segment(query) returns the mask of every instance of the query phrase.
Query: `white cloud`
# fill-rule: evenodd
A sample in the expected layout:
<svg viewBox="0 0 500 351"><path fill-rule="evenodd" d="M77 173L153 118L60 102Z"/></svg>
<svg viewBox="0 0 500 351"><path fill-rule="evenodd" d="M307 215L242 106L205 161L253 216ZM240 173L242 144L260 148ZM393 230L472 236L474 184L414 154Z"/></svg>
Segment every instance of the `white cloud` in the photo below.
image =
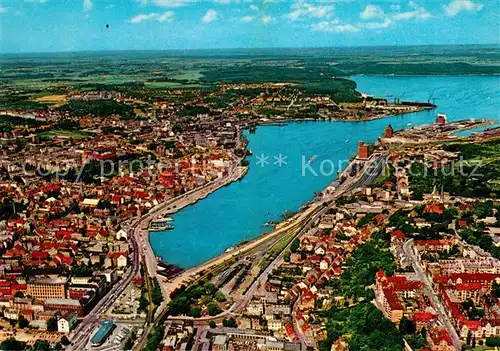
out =
<svg viewBox="0 0 500 351"><path fill-rule="evenodd" d="M431 14L423 7L410 0L408 4L410 8L407 12L399 12L400 7L390 7L397 12L385 13L380 7L372 5L367 5L364 10L360 15L360 19L372 19L372 21L363 21L359 23L350 24L348 23L341 23L337 18L329 21L323 21L312 25L311 27L312 31L333 32L339 33L348 32L357 32L363 30L372 30L388 28L392 26L397 22L415 19L425 20L431 17Z"/></svg>
<svg viewBox="0 0 500 351"><path fill-rule="evenodd" d="M423 7L418 5L412 1L410 1L409 4L413 9L412 11L401 12L396 14L392 16L392 19L396 21L401 20L419 19L426 20L430 18L431 16L429 12Z"/></svg>
<svg viewBox="0 0 500 351"><path fill-rule="evenodd" d="M156 13L155 12L147 14L140 14L130 19L130 22L135 24L140 23L146 21L169 22L173 20L174 15L174 11L168 11L162 14Z"/></svg>
<svg viewBox="0 0 500 351"><path fill-rule="evenodd" d="M209 9L206 13L202 18L202 22L205 23L209 23L215 21L218 17L218 12L213 9Z"/></svg>
<svg viewBox="0 0 500 351"><path fill-rule="evenodd" d="M226 5L231 3L231 0L213 0L214 3L222 4Z"/></svg>
<svg viewBox="0 0 500 351"><path fill-rule="evenodd" d="M83 0L83 7L84 11L91 11L93 8L93 4L91 0Z"/></svg>
<svg viewBox="0 0 500 351"><path fill-rule="evenodd" d="M266 15L262 17L262 23L267 24L271 23L272 21L273 23L274 18L271 16Z"/></svg>
<svg viewBox="0 0 500 351"><path fill-rule="evenodd" d="M133 23L140 23L146 21L152 20L156 18L160 14L156 13L152 13L148 14L141 14L137 15L130 19L130 22Z"/></svg>
<svg viewBox="0 0 500 351"><path fill-rule="evenodd" d="M294 10L284 16L292 21L298 20L302 17L309 18L328 18L332 16L334 10L334 6L330 5L325 5L317 6L302 2L295 3L290 7Z"/></svg>
<svg viewBox="0 0 500 351"><path fill-rule="evenodd" d="M329 21L323 21L319 23L315 24L313 24L311 28L313 31L328 32L342 33L345 32L355 32L359 31L359 28L353 25L349 24L340 24L338 21L334 20L334 21L327 22Z"/></svg>
<svg viewBox="0 0 500 351"><path fill-rule="evenodd" d="M0 13L4 13L8 12L8 8L6 7L4 7L0 6Z"/></svg>
<svg viewBox="0 0 500 351"><path fill-rule="evenodd" d="M258 11L259 9L259 7L255 5L251 5L250 4L249 9L253 11Z"/></svg>
<svg viewBox="0 0 500 351"><path fill-rule="evenodd" d="M44 3L48 0L24 0L25 2L34 3Z"/></svg>
<svg viewBox="0 0 500 351"><path fill-rule="evenodd" d="M476 12L477 12L483 9L483 4L474 2L475 1L467 0L453 0L447 5L443 6L446 14L448 16L454 16L463 11Z"/></svg>
<svg viewBox="0 0 500 351"><path fill-rule="evenodd" d="M168 22L172 21L174 16L174 12L172 11L168 11L158 16L157 21L160 22Z"/></svg>
<svg viewBox="0 0 500 351"><path fill-rule="evenodd" d="M174 8L186 6L190 4L191 3L196 2L196 0L151 0L151 3L157 6L162 7ZM146 1L142 0L141 4L142 3L147 3L147 0Z"/></svg>
<svg viewBox="0 0 500 351"><path fill-rule="evenodd" d="M379 6L373 5L367 5L364 11L360 14L360 18L365 19L380 18L384 17L384 12Z"/></svg>
<svg viewBox="0 0 500 351"><path fill-rule="evenodd" d="M371 22L363 23L362 26L363 28L370 29L380 29L389 27L393 22L388 18L385 18L383 22Z"/></svg>
<svg viewBox="0 0 500 351"><path fill-rule="evenodd" d="M241 21L246 23L251 22L256 18L253 16L245 16L240 18Z"/></svg>
<svg viewBox="0 0 500 351"><path fill-rule="evenodd" d="M399 11L401 7L400 5L396 4L395 5L391 5L391 9L395 11Z"/></svg>

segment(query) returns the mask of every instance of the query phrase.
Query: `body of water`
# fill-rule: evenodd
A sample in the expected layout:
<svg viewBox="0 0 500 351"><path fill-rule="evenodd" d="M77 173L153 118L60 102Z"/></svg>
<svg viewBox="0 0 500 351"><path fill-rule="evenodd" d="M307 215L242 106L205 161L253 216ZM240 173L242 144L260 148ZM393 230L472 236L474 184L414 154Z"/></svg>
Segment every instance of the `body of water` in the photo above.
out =
<svg viewBox="0 0 500 351"><path fill-rule="evenodd" d="M316 122L290 123L285 126L259 126L255 134L249 134L249 147L253 152L248 173L243 179L219 190L193 205L185 208L173 215L175 229L164 232L154 232L150 234L151 243L156 255L161 256L165 261L187 268L194 266L223 252L226 248L256 237L268 230L264 225L268 220L279 220L284 211L298 211L302 205L314 197L314 193L322 190L335 178L338 170L345 167L349 158L356 152L358 140L373 142L382 134L386 125L391 124L394 129L407 128L411 125L432 123L438 111L447 114L449 120L472 118L500 119L498 112L500 105L500 77L475 76L445 77L384 77L360 76L354 78L358 84L358 91L378 96L392 95L402 100L423 101L435 99L438 109L366 122ZM314 159L309 168L305 166L313 155Z"/></svg>

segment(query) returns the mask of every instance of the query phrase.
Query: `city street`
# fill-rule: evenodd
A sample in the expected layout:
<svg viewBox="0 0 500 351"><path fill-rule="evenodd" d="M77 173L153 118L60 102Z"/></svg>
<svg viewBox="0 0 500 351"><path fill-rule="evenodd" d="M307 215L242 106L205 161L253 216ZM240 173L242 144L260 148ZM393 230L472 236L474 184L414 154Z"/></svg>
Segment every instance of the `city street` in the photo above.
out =
<svg viewBox="0 0 500 351"><path fill-rule="evenodd" d="M451 336L453 341L454 346L459 350L461 346L461 342L459 337L448 316L439 296L435 292L429 279L425 273L421 264L420 260L415 253L413 243L413 239L408 239L405 243L403 247L405 253L410 260L414 269L414 270L418 277L424 284L426 294L431 298L432 303L439 315L441 320Z"/></svg>

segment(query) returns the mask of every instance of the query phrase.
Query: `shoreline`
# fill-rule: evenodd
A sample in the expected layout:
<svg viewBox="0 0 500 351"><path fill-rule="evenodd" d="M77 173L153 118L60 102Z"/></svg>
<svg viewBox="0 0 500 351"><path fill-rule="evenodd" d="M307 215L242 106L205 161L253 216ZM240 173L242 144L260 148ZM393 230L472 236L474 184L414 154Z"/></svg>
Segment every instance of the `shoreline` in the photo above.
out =
<svg viewBox="0 0 500 351"><path fill-rule="evenodd" d="M248 166L236 166L236 167L233 173L227 175L226 178L217 179L200 187L194 189L182 195L168 200L163 203L159 204L157 210L153 209L152 218L146 217L141 223L142 230L141 231L142 235L139 236L140 241L147 245L148 250L156 260L156 254L151 244L150 238L151 232L149 228L150 223L159 217L162 217L169 214L173 214L185 208L195 204L199 201L204 199L216 191L222 188L242 179L248 172ZM162 262L169 264L168 261L161 257ZM146 223L148 228L144 228ZM189 197L193 195L193 199ZM177 202L181 202L178 205ZM220 181L220 183L215 182Z"/></svg>
<svg viewBox="0 0 500 351"><path fill-rule="evenodd" d="M408 114L419 113L426 111L430 111L437 108L437 106L432 108L422 108L418 110L412 111L406 111L396 114L380 115L368 117L364 117L360 119L350 119L328 118L319 118L317 119L311 118L295 119L297 118L287 119L271 119L262 121L262 120L255 122L255 126L282 126L280 124L286 125L288 123L316 122L337 122L356 123L367 122L387 118L400 116L403 117Z"/></svg>
<svg viewBox="0 0 500 351"><path fill-rule="evenodd" d="M208 183L201 187L194 189L187 193L166 201L157 207L167 206L167 202L172 204L167 208L158 208L158 212L154 214L154 218L147 220L148 224L148 228L144 234L139 237L140 241L145 243L155 260L155 270L158 271L158 266L156 258L159 257L164 264L173 265L179 268L183 272L205 264L221 256L234 250L228 252L224 251L215 256L204 261L193 267L184 268L172 263L169 263L167 259L161 256L157 256L150 240L151 231L149 231L149 224L157 218L174 214L183 209L190 206L207 197L221 188L229 185L234 182L242 179L248 172L250 166L244 166L245 170L236 176L234 173L226 179L220 184L203 193L203 189L210 188L213 184ZM353 120L333 119L329 120L323 119L297 119L275 120L257 121L254 126L283 126L289 123L326 122L368 122L385 118L399 116L399 115L382 115L370 117L359 120ZM234 245L234 249L239 249L244 246L251 244L257 239L264 238L270 233L274 232L294 218L303 212L302 207L310 205L314 202L314 198L303 203L297 213L290 218L281 221L275 224L271 231L266 231L262 232L253 239L239 242ZM172 207L176 201L180 201L186 196L195 195L195 199L183 204ZM408 111L398 114L403 117L405 114L424 112L423 111L432 109L426 108L422 108L417 111ZM337 174L329 185L320 191L324 193L341 175ZM349 168L353 161L351 161L342 172L342 174ZM251 126L247 126L243 129L249 130ZM239 159L238 164L246 157ZM235 166L240 169L243 166Z"/></svg>
<svg viewBox="0 0 500 351"><path fill-rule="evenodd" d="M478 128L483 128L484 126L486 131L488 126L500 125L500 120L485 120L485 121L472 126L468 126L463 128L460 128L450 133L450 136L453 136L457 138L468 138L472 135L466 136L456 136L455 134L465 131Z"/></svg>
<svg viewBox="0 0 500 351"><path fill-rule="evenodd" d="M378 77L406 77L404 78L411 77L458 77L463 76L472 77L476 76L481 77L489 76L494 77L500 76L500 73L478 74L465 74L467 73L460 74L455 74L359 74L348 76L352 80L354 80L354 77L371 77L369 76Z"/></svg>

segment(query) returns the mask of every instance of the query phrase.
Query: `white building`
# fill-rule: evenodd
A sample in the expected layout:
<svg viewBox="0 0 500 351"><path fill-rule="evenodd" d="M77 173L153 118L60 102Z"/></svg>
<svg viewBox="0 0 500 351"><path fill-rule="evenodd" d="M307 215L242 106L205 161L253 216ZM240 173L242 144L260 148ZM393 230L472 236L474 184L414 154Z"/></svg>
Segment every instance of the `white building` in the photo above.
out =
<svg viewBox="0 0 500 351"><path fill-rule="evenodd" d="M73 329L76 324L77 320L77 314L73 312L64 314L59 318L58 323L58 332L64 333L68 333Z"/></svg>

